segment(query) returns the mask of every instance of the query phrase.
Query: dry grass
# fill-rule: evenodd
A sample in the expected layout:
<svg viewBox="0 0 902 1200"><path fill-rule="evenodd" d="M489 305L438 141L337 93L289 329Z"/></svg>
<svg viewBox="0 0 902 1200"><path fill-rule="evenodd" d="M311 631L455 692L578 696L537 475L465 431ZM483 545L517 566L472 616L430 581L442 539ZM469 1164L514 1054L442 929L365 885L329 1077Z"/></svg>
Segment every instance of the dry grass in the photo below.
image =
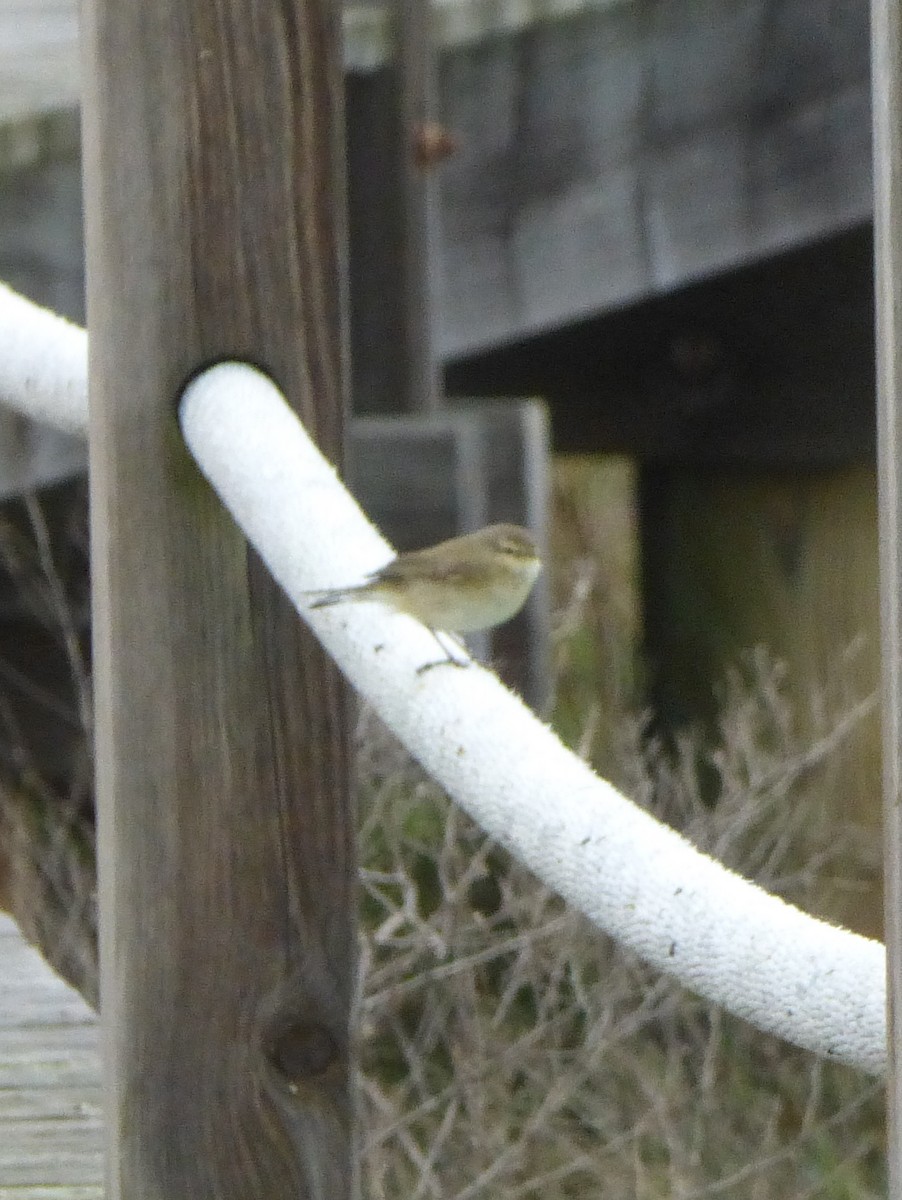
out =
<svg viewBox="0 0 902 1200"><path fill-rule="evenodd" d="M379 1198L572 1197L866 1197L882 1195L880 1085L761 1034L657 974L614 945L490 841L368 719L361 730L363 889L361 1017L364 1194ZM735 681L722 721L730 740L707 756L686 738L673 754L645 738L642 721L624 722L622 774L632 793L688 831L695 841L793 901L816 908L826 876L855 881L855 872L871 869L854 857L858 840L821 819L816 789L804 790L840 754L858 713L845 713L817 745L794 745L777 667L756 655L757 693ZM722 804L701 802L700 765L719 774Z"/></svg>
<svg viewBox="0 0 902 1200"><path fill-rule="evenodd" d="M647 968L588 924L491 841L428 780L372 718L363 718L358 739L362 813L361 1084L364 1194L383 1200L399 1197L655 1200L665 1197L801 1200L805 1197L864 1199L885 1194L882 1086L759 1033ZM654 736L652 715L637 710L636 564L630 546L629 465L618 462L607 475L573 460L557 476L554 583L557 608L555 724L573 746L637 801L686 833L697 845L810 912L831 913L839 896L869 887L880 863L873 832L837 823L830 797L856 748L856 732L876 700L851 693L845 656L801 714L782 666L759 648L735 666L722 685L716 740L686 730L672 743Z"/></svg>

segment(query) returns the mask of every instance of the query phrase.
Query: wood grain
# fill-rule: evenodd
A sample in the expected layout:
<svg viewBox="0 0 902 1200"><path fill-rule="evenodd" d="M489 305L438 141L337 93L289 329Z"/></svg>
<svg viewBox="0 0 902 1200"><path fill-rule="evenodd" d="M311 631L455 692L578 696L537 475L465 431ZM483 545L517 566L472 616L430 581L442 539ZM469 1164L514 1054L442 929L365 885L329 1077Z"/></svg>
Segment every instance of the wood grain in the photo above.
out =
<svg viewBox="0 0 902 1200"><path fill-rule="evenodd" d="M878 470L880 561L880 592L883 705L884 865L885 931L887 951L888 1029L887 1127L889 1200L902 1199L902 970L902 475L902 383L898 348L902 342L902 84L902 13L895 0L871 0L874 142L875 285L876 301Z"/></svg>
<svg viewBox="0 0 902 1200"><path fill-rule="evenodd" d="M4 963L0 991L0 1200L50 1200L51 1196L74 1200L102 1200L102 1141L100 1033L95 1012L51 971L35 950L27 945L11 919L0 913L0 962Z"/></svg>
<svg viewBox="0 0 902 1200"><path fill-rule="evenodd" d="M108 1196L309 1197L337 1200L353 1191L348 1016L354 965L353 852L343 687L188 459L176 428L176 399L190 373L220 357L248 358L270 372L329 456L341 457L345 392L341 268L344 240L342 88L335 9L324 0L261 5L252 0L164 0L147 7L92 0L84 9L84 134L91 381L91 472L101 923L101 1001L104 1020L109 1124Z"/></svg>
<svg viewBox="0 0 902 1200"><path fill-rule="evenodd" d="M869 215L871 204L867 10L850 0L759 0L736 5L715 0L653 0L607 6L444 53L439 76L444 120L460 138L461 147L442 174L442 237L441 352L449 358L614 308L833 232Z"/></svg>

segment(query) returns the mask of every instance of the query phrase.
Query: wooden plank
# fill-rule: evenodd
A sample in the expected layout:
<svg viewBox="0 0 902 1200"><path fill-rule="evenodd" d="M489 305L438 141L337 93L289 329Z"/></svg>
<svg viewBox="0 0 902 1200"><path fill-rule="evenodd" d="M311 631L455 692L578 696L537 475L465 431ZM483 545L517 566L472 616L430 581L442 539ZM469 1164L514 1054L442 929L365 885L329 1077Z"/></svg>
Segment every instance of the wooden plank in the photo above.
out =
<svg viewBox="0 0 902 1200"><path fill-rule="evenodd" d="M873 74L876 338L877 350L877 392L881 642L883 694L884 897L888 998L887 1148L890 1200L902 1200L902 935L902 386L899 351L902 340L902 89L902 12L897 0L871 0Z"/></svg>
<svg viewBox="0 0 902 1200"><path fill-rule="evenodd" d="M865 226L637 306L457 361L446 370L446 387L454 395L539 394L549 403L556 451L593 453L602 450L632 454L647 462L732 463L766 467L871 460L875 454L873 246L870 227Z"/></svg>
<svg viewBox="0 0 902 1200"><path fill-rule="evenodd" d="M62 1137L52 1122L10 1122L4 1131L10 1139L6 1146L6 1152L0 1152L0 1172L8 1178L11 1186L18 1187L39 1185L66 1187L71 1184L89 1186L96 1181L102 1162L98 1136L93 1139L97 1144L93 1156L85 1156L82 1146L86 1136L99 1134L99 1122L67 1122L66 1137Z"/></svg>
<svg viewBox="0 0 902 1200"><path fill-rule="evenodd" d="M97 1016L77 994L61 981L22 937L12 920L0 913L0 1200L100 1200L103 1188L100 1034Z"/></svg>
<svg viewBox="0 0 902 1200"><path fill-rule="evenodd" d="M188 374L219 356L248 358L270 371L333 461L341 458L345 391L341 310L344 221L341 75L335 7L323 0L280 6L247 1L159 0L152 9L95 0L84 7L85 67L84 129L91 368L91 488L102 977L109 1147L109 1199L172 1196L347 1198L352 1189L349 1013L354 974L354 838L348 779L346 696L341 680L194 468L177 432L176 401Z"/></svg>
<svg viewBox="0 0 902 1200"><path fill-rule="evenodd" d="M779 4L684 0L671 4L615 6L445 55L442 72L443 118L460 138L461 148L443 173L443 239L442 352L449 357L615 307L846 226L871 211L867 10L846 0L784 0Z"/></svg>
<svg viewBox="0 0 902 1200"><path fill-rule="evenodd" d="M100 1185L74 1186L65 1184L58 1186L38 1186L26 1185L21 1187L15 1186L0 1191L3 1200L103 1200L103 1190Z"/></svg>

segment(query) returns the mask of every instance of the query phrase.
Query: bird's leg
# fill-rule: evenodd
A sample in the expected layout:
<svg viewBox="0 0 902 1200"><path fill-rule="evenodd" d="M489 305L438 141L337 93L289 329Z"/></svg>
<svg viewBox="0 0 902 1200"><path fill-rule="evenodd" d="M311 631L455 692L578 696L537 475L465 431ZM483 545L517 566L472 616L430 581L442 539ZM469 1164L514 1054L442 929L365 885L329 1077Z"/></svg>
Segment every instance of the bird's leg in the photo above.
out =
<svg viewBox="0 0 902 1200"><path fill-rule="evenodd" d="M459 668L467 668L470 664L469 659L463 660L456 658L442 639L442 637L447 638L448 642L466 651L465 645L458 639L449 634L442 632L441 637L439 631L430 628L430 631L441 649L445 655L443 659L424 664L417 669L417 674L423 674L427 671L442 665L452 665Z"/></svg>

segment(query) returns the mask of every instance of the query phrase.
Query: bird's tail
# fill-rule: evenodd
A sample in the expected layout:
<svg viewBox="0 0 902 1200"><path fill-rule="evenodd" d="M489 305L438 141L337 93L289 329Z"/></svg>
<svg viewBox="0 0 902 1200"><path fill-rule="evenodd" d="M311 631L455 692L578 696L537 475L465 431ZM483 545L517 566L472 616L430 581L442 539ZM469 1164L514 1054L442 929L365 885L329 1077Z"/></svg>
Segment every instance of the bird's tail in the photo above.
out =
<svg viewBox="0 0 902 1200"><path fill-rule="evenodd" d="M357 594L364 590L364 586L357 586L353 587L328 589L306 592L305 595L317 597L311 605L311 609L326 607L345 601L352 601L359 598Z"/></svg>

